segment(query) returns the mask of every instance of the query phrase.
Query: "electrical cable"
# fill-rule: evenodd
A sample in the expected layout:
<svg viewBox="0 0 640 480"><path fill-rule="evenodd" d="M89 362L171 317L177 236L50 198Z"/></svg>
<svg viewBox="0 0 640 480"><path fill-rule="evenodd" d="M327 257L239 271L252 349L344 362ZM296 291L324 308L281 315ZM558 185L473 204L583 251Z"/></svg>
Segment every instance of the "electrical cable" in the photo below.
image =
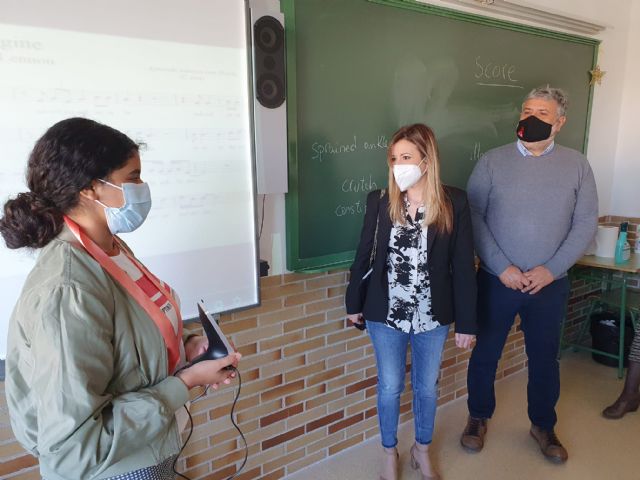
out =
<svg viewBox="0 0 640 480"><path fill-rule="evenodd" d="M237 476L242 471L246 464L248 459L248 447L246 438L234 419L234 412L241 390L241 376L239 371L236 367L231 367L236 373L238 380L238 385L235 397L231 409L230 418L233 425L239 433L243 441L245 450L245 454L243 462L239 469L232 475L225 480L231 480ZM172 467L173 472L178 476L186 480L191 480L190 478L181 473L176 470L176 465L179 458L190 439L193 432L193 419L186 405L184 407L188 414L190 425L189 433L185 441L173 462ZM196 402L207 394L210 386L207 386L204 392L191 402Z"/></svg>
<svg viewBox="0 0 640 480"><path fill-rule="evenodd" d="M248 447L246 439L243 433L239 427L234 419L234 413L236 405L238 399L240 394L241 384L241 376L239 371L233 366L238 378L238 389L235 397L233 402L230 414L230 418L233 425L239 433L243 441L245 450L245 454L243 462L238 470L234 474L227 478L227 480L230 480L234 478L242 471L246 464L248 459Z"/></svg>
<svg viewBox="0 0 640 480"><path fill-rule="evenodd" d="M258 236L258 240L262 239L261 238L262 233L264 224L265 210L265 204L266 194L264 194L263 197L262 205L262 209L261 222Z"/></svg>

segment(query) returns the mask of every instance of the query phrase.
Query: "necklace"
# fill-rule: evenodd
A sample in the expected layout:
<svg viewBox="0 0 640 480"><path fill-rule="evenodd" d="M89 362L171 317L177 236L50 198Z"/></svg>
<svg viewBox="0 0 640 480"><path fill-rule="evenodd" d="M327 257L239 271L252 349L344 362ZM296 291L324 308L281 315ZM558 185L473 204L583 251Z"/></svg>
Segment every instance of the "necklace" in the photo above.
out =
<svg viewBox="0 0 640 480"><path fill-rule="evenodd" d="M407 209L411 207L411 203L409 199L407 194L405 192L404 198L405 204ZM418 209L424 209L424 202L421 202L417 204Z"/></svg>

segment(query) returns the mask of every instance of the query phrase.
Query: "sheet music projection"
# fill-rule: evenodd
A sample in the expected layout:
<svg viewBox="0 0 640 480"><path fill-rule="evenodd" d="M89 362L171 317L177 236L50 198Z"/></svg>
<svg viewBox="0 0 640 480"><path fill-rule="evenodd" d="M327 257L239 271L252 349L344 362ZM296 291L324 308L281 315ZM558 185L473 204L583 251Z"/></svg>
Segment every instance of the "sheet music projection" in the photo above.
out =
<svg viewBox="0 0 640 480"><path fill-rule="evenodd" d="M224 311L257 303L257 286L254 197L246 35L243 2L227 2L225 7L238 25L234 46L220 46L0 23L0 202L25 189L25 169L28 155L35 142L49 126L62 119L74 116L88 117L117 128L144 145L141 151L143 179L150 185L154 205L145 224L135 233L121 236L153 272L168 282L181 295L185 318L196 316L196 301L203 298L212 311ZM2 242L0 246L0 289L3 293L0 308L0 358L4 357L6 325L22 284L34 261L34 253L9 251Z"/></svg>

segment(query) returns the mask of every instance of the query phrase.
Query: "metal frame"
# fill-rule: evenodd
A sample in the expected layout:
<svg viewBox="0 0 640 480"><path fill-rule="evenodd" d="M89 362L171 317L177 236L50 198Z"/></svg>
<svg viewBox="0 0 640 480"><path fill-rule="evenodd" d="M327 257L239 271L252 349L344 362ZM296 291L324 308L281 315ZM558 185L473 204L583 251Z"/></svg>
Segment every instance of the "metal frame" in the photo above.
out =
<svg viewBox="0 0 640 480"><path fill-rule="evenodd" d="M624 372L624 346L626 323L626 313L629 311L633 326L637 330L637 314L636 309L640 309L640 294L627 292L627 284L630 273L622 271L620 278L614 277L612 270L595 272L591 266L584 269L576 270L575 268L570 271L570 279L581 279L602 282L605 286L603 292L593 295L586 318L582 322L577 340L573 342L564 342L564 333L567 319L565 314L561 326L559 359L563 349L571 348L575 351L582 350L612 358L618 361L617 374L619 379L623 378ZM619 345L618 354L613 354L581 344L582 340L590 323L593 314L598 306L605 306L618 307L619 315Z"/></svg>
<svg viewBox="0 0 640 480"><path fill-rule="evenodd" d="M259 228L257 198L257 175L256 160L255 127L254 97L253 78L254 78L252 52L252 27L249 0L244 0L245 6L245 22L247 45L247 72L248 76L247 80L249 92L248 99L248 107L250 134L251 163L252 181L253 186L252 191L254 214L254 250L256 269L256 297L257 303L224 312L225 313L230 313L234 311L255 307L261 305L260 288L260 264L259 241ZM219 314L220 312L214 312Z"/></svg>

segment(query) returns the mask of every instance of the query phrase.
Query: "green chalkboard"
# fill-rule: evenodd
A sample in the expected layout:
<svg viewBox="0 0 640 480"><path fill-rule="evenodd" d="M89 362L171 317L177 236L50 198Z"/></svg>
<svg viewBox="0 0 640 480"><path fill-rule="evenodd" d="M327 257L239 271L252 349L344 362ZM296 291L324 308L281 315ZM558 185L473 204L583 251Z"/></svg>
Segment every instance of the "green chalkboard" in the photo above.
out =
<svg viewBox="0 0 640 480"><path fill-rule="evenodd" d="M565 89L571 97L567 123L557 138L558 143L586 152L592 90L589 72L595 64L598 41L452 11L409 0L282 0L286 21L289 158L289 192L286 197L287 267L291 270L323 270L350 263L358 242L367 191L387 186L386 148L388 139L399 126L423 121L434 129L439 142L443 182L464 188L477 159L486 150L515 140L515 129L523 97L534 87L549 84Z"/></svg>

